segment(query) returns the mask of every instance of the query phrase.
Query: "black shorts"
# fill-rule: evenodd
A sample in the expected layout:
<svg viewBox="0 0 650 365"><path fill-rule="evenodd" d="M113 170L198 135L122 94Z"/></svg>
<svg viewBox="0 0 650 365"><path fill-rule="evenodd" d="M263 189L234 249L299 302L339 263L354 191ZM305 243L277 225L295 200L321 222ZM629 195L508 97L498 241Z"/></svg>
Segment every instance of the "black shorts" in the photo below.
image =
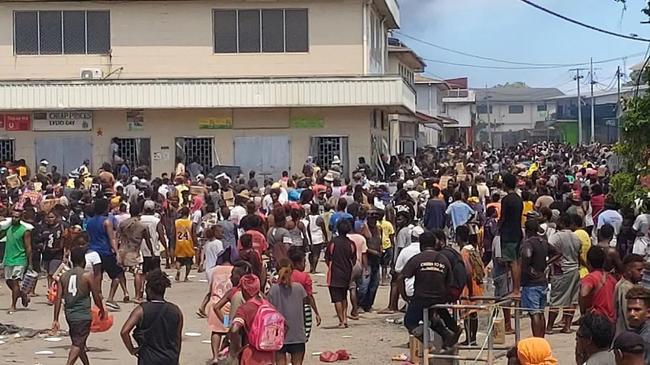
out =
<svg viewBox="0 0 650 365"><path fill-rule="evenodd" d="M160 257L155 256L157 257L143 257L142 272L145 274L160 268L160 266L161 262Z"/></svg>
<svg viewBox="0 0 650 365"><path fill-rule="evenodd" d="M107 273L110 279L115 279L123 275L124 271L122 267L118 265L117 260L115 255L107 255L109 256L100 255L101 263L101 267L102 273Z"/></svg>
<svg viewBox="0 0 650 365"><path fill-rule="evenodd" d="M177 264L178 262L180 266L190 266L190 268L193 264L193 258L191 257L177 257L176 260Z"/></svg>
<svg viewBox="0 0 650 365"><path fill-rule="evenodd" d="M383 252L381 259L381 266L383 267L387 267L392 266L393 254L394 247L390 247Z"/></svg>
<svg viewBox="0 0 650 365"><path fill-rule="evenodd" d="M72 345L73 345L82 349L86 349L86 341L90 333L91 324L91 320L84 320L80 321L68 321L69 333L71 339Z"/></svg>
<svg viewBox="0 0 650 365"><path fill-rule="evenodd" d="M332 303L343 302L347 300L347 298L348 288L329 287L329 291Z"/></svg>
<svg viewBox="0 0 650 365"><path fill-rule="evenodd" d="M324 243L320 243L322 244L317 244L311 245L310 250L310 256L317 259L318 258L319 258L322 251L325 245Z"/></svg>
<svg viewBox="0 0 650 365"><path fill-rule="evenodd" d="M305 343L298 343L296 344L286 344L278 351L281 353L290 353L288 354L304 353L306 349Z"/></svg>

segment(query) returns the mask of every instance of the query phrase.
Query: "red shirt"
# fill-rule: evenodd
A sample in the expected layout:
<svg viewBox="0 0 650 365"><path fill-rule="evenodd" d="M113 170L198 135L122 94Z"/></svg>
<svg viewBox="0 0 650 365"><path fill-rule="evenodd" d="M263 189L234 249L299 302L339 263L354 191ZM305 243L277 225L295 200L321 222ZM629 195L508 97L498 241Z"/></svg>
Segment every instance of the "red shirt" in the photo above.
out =
<svg viewBox="0 0 650 365"><path fill-rule="evenodd" d="M613 324L616 320L616 316L614 306L614 292L617 281L615 276L609 273L604 273L601 269L590 273L581 280L581 285L587 285L593 289L590 303L587 306L588 311L606 316Z"/></svg>
<svg viewBox="0 0 650 365"><path fill-rule="evenodd" d="M252 229L244 232L246 234L250 234L252 237L252 246L259 254L261 257L268 249L268 245L266 237L262 233L257 230ZM237 247L240 251L242 248L241 244L240 245L239 241Z"/></svg>
<svg viewBox="0 0 650 365"><path fill-rule="evenodd" d="M299 284L302 285L308 295L313 295L313 283L309 273L301 271L295 270L292 271L291 281Z"/></svg>

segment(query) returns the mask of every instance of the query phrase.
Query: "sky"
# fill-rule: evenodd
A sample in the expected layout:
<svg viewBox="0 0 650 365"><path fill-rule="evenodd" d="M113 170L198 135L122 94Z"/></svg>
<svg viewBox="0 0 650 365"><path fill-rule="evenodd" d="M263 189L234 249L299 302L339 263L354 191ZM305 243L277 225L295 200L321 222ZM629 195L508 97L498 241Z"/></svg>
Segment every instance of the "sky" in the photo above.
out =
<svg viewBox="0 0 650 365"><path fill-rule="evenodd" d="M442 61L467 64L512 67L526 67L479 59L444 51L403 36L399 33L442 46L467 53L517 62L563 64L589 62L590 56L595 61L621 57L616 61L594 65L595 90L604 90L616 87L615 74L617 66L624 66L623 56L637 55L626 60L629 75L629 68L643 59L648 43L615 37L593 31L552 16L517 0L399 0L401 15L401 29L393 33L423 58ZM648 18L640 12L647 0L628 0L627 9L623 11L623 5L613 0L531 0L535 3L579 21L622 34L636 34L640 37L650 38L650 24L639 24ZM469 77L470 87L492 86L500 83L522 81L532 87L556 87L568 94L575 94L577 86L569 66L550 69L516 70L486 69L427 62L425 74L441 78ZM588 88L588 72L583 72L586 76L584 88Z"/></svg>

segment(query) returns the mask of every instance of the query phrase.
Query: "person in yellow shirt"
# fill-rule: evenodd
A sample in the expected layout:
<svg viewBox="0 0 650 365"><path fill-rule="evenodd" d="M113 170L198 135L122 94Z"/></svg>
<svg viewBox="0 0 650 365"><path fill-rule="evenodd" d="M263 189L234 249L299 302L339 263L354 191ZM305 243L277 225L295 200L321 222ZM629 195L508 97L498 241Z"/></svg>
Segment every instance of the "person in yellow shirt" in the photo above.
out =
<svg viewBox="0 0 650 365"><path fill-rule="evenodd" d="M533 211L534 207L534 203L532 199L531 193L527 191L523 191L521 195L522 197L523 202L522 219L522 226L524 226L526 222L527 216L527 214Z"/></svg>
<svg viewBox="0 0 650 365"><path fill-rule="evenodd" d="M190 212L189 208L183 206L179 213L179 219L176 220L174 226L175 251L174 253L177 273L176 274L176 281L180 281L180 271L182 266L185 266L186 275L184 281L188 282L188 277L193 264L193 258L195 255L195 245L198 241L192 227L192 221L189 216Z"/></svg>
<svg viewBox="0 0 650 365"><path fill-rule="evenodd" d="M589 274L589 271L587 267L587 253L592 246L592 242L590 237L588 233L584 230L582 218L576 214L572 214L571 217L573 224L575 228L574 232L579 239L581 243L579 261L580 265L579 270L580 278L582 278Z"/></svg>
<svg viewBox="0 0 650 365"><path fill-rule="evenodd" d="M383 286L388 285L387 278L388 270L393 260L393 246L395 232L394 228L391 222L385 219L385 214L382 210L380 213L380 219L378 222L382 232L382 251L384 252L384 256L382 258L382 272L381 285Z"/></svg>
<svg viewBox="0 0 650 365"><path fill-rule="evenodd" d="M187 186L185 177L181 176L177 176L175 179L176 185L175 187L179 201L179 205L182 206L191 203L183 197L183 193L189 190L188 186Z"/></svg>
<svg viewBox="0 0 650 365"><path fill-rule="evenodd" d="M21 159L20 161L19 159L16 169L18 174L22 181L27 181L29 177L28 174L28 169L27 169L25 160Z"/></svg>

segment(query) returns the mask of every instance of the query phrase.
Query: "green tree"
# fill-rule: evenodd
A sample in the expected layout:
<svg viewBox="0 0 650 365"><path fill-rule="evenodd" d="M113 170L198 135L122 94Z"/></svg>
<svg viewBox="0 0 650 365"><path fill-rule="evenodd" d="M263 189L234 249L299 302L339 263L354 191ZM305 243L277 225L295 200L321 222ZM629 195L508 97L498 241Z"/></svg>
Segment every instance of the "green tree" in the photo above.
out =
<svg viewBox="0 0 650 365"><path fill-rule="evenodd" d="M498 88L507 88L505 87L514 88L527 88L529 87L526 83L521 81L516 81L518 82L507 82L504 84L498 84L493 87Z"/></svg>
<svg viewBox="0 0 650 365"><path fill-rule="evenodd" d="M623 206L631 206L636 199L647 200L650 190L640 182L640 177L650 175L650 93L634 93L637 95L623 101L623 113L621 117L621 138L619 143L615 146L615 150L622 158L624 162L622 171L611 178L611 186L616 200ZM635 71L631 75L631 84L636 85L639 79L641 84L648 84L650 79L648 69ZM650 18L650 0L647 0L647 5L641 11ZM627 0L614 0L622 3L627 5Z"/></svg>

